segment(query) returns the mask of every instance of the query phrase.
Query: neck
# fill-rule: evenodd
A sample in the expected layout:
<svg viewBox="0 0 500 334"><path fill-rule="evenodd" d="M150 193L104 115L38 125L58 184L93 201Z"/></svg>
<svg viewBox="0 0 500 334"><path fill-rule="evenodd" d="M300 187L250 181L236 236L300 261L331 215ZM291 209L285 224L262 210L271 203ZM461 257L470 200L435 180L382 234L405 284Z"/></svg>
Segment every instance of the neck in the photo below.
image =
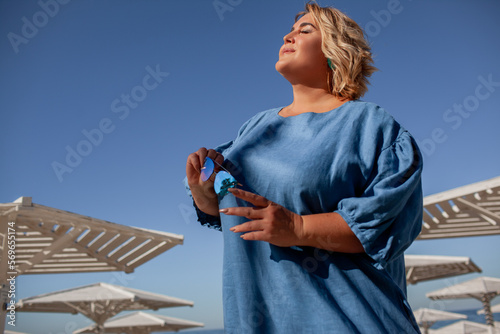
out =
<svg viewBox="0 0 500 334"><path fill-rule="evenodd" d="M321 87L313 87L297 84L293 85L293 102L288 106L283 109L279 114L285 117L293 116L308 112L321 113L327 112L338 107L348 101L346 100L341 100L328 92L327 88Z"/></svg>

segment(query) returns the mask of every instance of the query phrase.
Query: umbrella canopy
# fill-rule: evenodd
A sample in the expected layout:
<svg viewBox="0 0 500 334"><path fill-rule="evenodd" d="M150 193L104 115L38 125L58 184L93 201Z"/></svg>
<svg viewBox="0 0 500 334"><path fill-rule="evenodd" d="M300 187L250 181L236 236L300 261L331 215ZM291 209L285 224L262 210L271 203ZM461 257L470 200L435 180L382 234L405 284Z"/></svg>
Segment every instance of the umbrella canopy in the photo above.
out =
<svg viewBox="0 0 500 334"><path fill-rule="evenodd" d="M157 332L178 331L184 329L198 327L204 327L203 323L196 322L159 315L155 315L142 312L135 312L130 314L111 319L105 322L104 329L106 333L118 333L143 334L148 334L152 332ZM98 333L96 326L94 325L75 331L74 334L87 333Z"/></svg>
<svg viewBox="0 0 500 334"><path fill-rule="evenodd" d="M466 319L468 317L463 314L447 312L443 311L425 308L421 308L415 311L414 310L414 315L417 322L423 333L428 333L428 329L435 323L439 321L450 320Z"/></svg>
<svg viewBox="0 0 500 334"><path fill-rule="evenodd" d="M479 277L474 279L425 294L427 297L435 300L438 299L449 299L472 298L482 301L487 325L494 326L490 303L493 298L500 294L500 279L489 277Z"/></svg>
<svg viewBox="0 0 500 334"><path fill-rule="evenodd" d="M17 311L35 312L80 313L96 322L98 326L103 325L105 321L122 311L129 310L144 310L151 309L156 310L160 308L182 306L193 306L194 302L190 301L144 291L103 283L94 284L56 292L49 293L20 300L15 307Z"/></svg>
<svg viewBox="0 0 500 334"><path fill-rule="evenodd" d="M442 278L476 272L481 272L482 270L468 257L444 256L418 255L405 255L405 261L406 279L409 284L414 284L423 281Z"/></svg>
<svg viewBox="0 0 500 334"><path fill-rule="evenodd" d="M424 197L423 227L418 239L427 239L461 237L471 236L494 235L500 234L500 208L498 199L500 195L500 177L471 184L428 196Z"/></svg>
<svg viewBox="0 0 500 334"><path fill-rule="evenodd" d="M484 334L500 334L500 329L479 323L463 320L451 324L443 327L432 331L433 334Z"/></svg>
<svg viewBox="0 0 500 334"><path fill-rule="evenodd" d="M6 203L0 204L0 216L4 229L0 231L0 235L15 234L16 246L16 255L15 268L10 268L9 272L15 272L17 276L23 274L37 274L91 272L122 271L129 273L133 272L135 268L177 245L183 245L183 236L170 233L150 230L122 225L62 210L33 203L31 197L22 197L12 203ZM2 263L8 259L1 258Z"/></svg>

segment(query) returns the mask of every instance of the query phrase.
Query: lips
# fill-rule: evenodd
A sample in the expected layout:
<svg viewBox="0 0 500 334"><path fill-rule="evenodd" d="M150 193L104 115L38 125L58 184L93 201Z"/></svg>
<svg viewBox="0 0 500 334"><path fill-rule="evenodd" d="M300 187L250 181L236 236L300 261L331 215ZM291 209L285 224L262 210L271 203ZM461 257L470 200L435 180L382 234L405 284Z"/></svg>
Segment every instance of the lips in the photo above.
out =
<svg viewBox="0 0 500 334"><path fill-rule="evenodd" d="M289 54L294 52L296 51L292 48L286 47L282 50L282 54Z"/></svg>

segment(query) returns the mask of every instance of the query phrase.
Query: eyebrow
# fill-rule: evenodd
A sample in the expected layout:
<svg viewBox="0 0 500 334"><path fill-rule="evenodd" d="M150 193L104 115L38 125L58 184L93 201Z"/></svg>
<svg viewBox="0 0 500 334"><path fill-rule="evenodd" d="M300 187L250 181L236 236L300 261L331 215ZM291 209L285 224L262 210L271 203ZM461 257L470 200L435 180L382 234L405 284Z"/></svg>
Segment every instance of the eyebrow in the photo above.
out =
<svg viewBox="0 0 500 334"><path fill-rule="evenodd" d="M309 26L307 25L311 26L317 30L317 29L312 23L306 22L304 22L300 24L299 27L300 29L300 27ZM291 31L294 31L295 28L292 25Z"/></svg>

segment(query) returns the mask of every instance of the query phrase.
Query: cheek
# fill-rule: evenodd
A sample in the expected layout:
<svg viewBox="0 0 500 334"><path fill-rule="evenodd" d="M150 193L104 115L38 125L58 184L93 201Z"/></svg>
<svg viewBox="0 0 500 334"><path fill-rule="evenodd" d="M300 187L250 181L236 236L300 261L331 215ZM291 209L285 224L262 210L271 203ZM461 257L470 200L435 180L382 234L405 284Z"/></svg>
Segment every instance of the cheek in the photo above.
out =
<svg viewBox="0 0 500 334"><path fill-rule="evenodd" d="M318 59L326 58L323 53L322 50L321 40L319 41L309 41L303 45L304 49L311 58Z"/></svg>
<svg viewBox="0 0 500 334"><path fill-rule="evenodd" d="M325 58L324 54L322 50L322 44L320 40L319 42L315 43L314 48L314 50L316 50L317 55L322 58Z"/></svg>

